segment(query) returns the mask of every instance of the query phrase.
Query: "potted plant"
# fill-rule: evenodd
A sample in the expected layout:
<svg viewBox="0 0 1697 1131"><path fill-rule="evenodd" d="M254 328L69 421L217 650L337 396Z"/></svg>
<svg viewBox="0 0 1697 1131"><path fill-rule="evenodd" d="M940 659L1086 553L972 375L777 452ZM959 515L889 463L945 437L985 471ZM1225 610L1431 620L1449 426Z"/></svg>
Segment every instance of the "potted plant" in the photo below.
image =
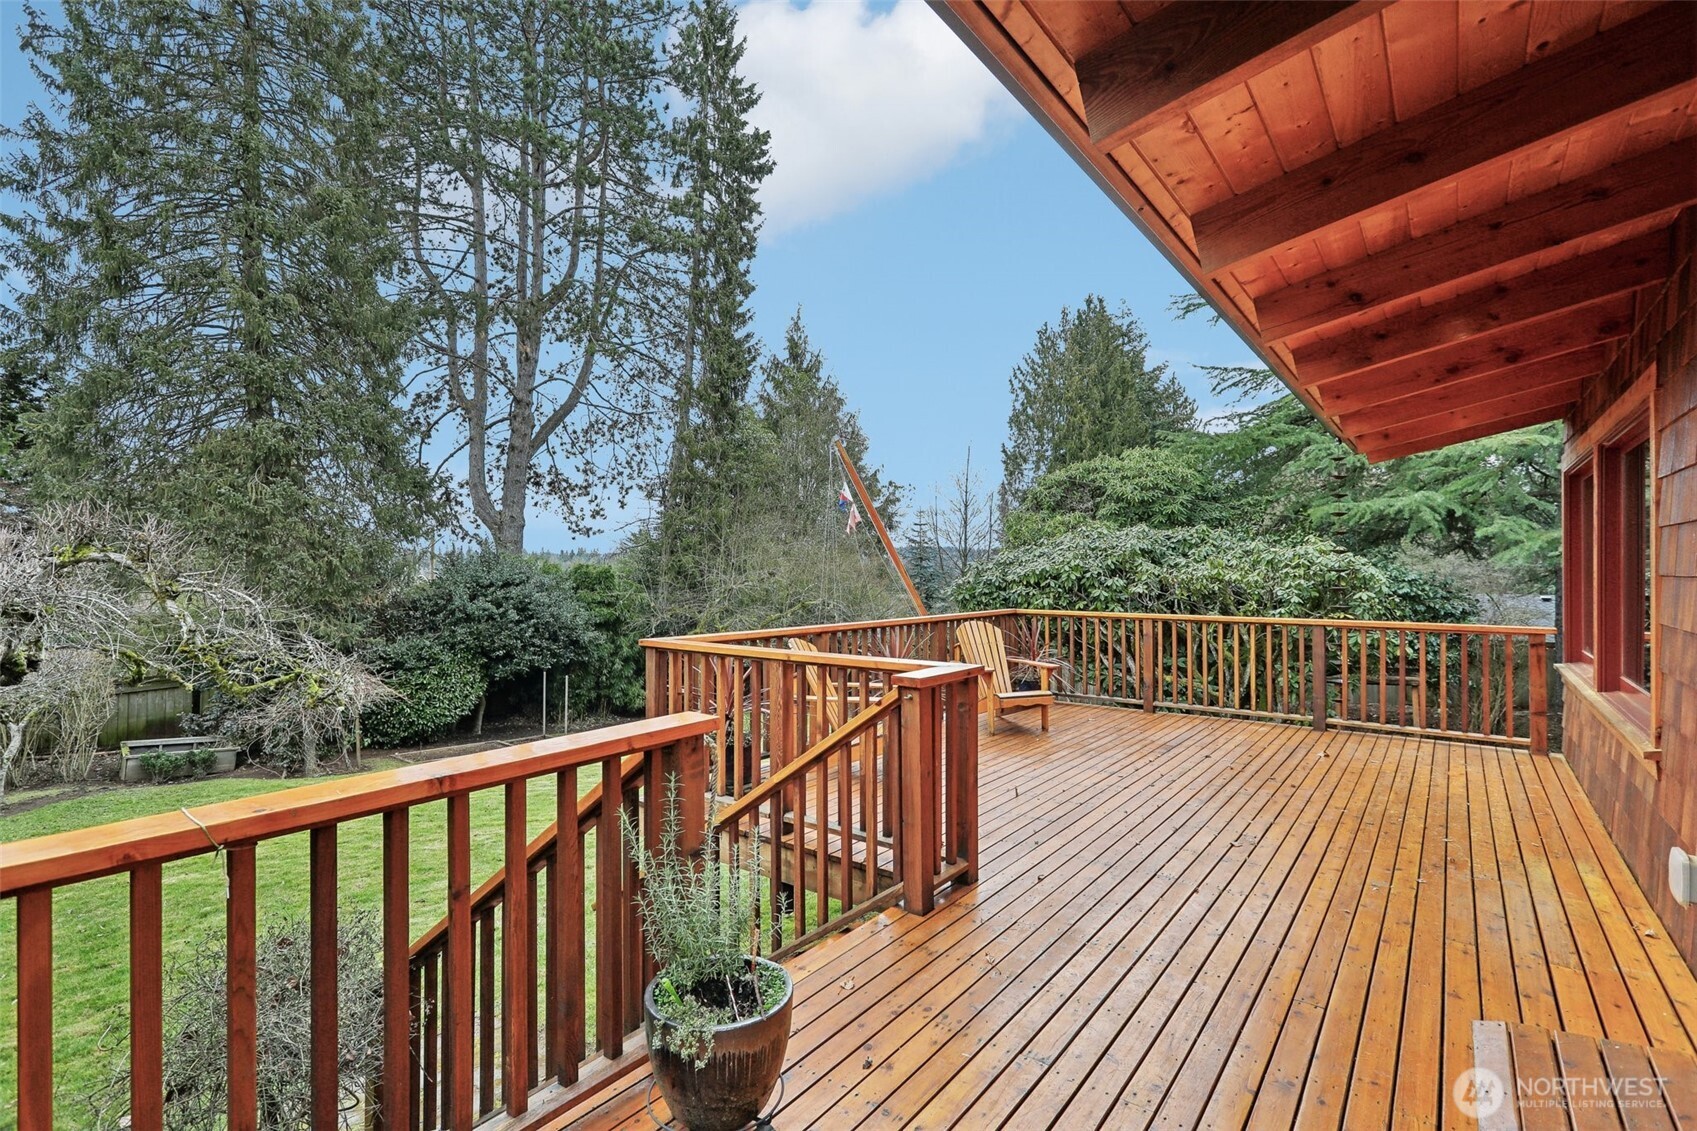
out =
<svg viewBox="0 0 1697 1131"><path fill-rule="evenodd" d="M747 953L759 916L759 843L746 854L735 845L722 857L713 831L715 814L709 813L707 844L699 855L680 849L681 823L676 779L668 783L657 849L648 851L626 813L625 840L642 877L638 903L649 951L660 970L644 991L644 1025L654 1077L675 1118L692 1131L732 1131L756 1120L778 1081L790 1031L794 984L783 966Z"/></svg>

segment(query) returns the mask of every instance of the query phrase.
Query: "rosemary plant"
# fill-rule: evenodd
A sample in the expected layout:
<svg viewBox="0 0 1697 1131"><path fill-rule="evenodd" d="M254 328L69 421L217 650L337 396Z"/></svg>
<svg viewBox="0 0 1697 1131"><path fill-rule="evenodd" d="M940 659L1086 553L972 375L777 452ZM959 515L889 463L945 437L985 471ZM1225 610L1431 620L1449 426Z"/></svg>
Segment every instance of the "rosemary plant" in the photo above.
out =
<svg viewBox="0 0 1697 1131"><path fill-rule="evenodd" d="M663 1022L658 1035L664 1047L702 1068L712 1052L714 1028L764 1015L781 1003L786 988L783 976L750 961L748 956L760 910L760 858L758 830L748 851L734 845L721 850L715 802L706 822L709 830L699 863L680 849L682 825L676 776L668 778L657 850L648 851L628 811L621 814L625 842L642 878L638 902L648 947L659 968L654 1005Z"/></svg>

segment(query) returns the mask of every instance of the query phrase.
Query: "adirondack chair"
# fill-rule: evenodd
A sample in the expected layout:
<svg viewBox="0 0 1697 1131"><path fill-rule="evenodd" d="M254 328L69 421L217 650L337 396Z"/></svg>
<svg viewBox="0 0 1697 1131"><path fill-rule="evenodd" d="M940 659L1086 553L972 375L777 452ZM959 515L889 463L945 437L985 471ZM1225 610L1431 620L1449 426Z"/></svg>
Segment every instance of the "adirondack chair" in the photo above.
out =
<svg viewBox="0 0 1697 1131"><path fill-rule="evenodd" d="M988 710L988 732L995 735L999 717L1004 714L1031 709L1040 710L1041 730L1047 733L1050 723L1050 709L1056 700L1050 686L1051 675L1060 665L1045 661L1017 658L1011 662L1015 667L1030 667L1038 673L1039 689L1032 691L1015 691L1010 674L1010 663L1002 631L986 621L967 621L957 627L957 652L964 661L984 667L984 673L980 680L980 710Z"/></svg>
<svg viewBox="0 0 1697 1131"><path fill-rule="evenodd" d="M844 711L845 703L838 689L824 686L819 667L807 665L803 668L808 703L821 705L827 731L838 729L849 715L859 711L864 706L857 687L851 686L846 689L848 711ZM785 642L790 651L807 654L820 654L818 647L804 638L792 637ZM868 693L875 698L883 692L882 680L875 680L868 684Z"/></svg>

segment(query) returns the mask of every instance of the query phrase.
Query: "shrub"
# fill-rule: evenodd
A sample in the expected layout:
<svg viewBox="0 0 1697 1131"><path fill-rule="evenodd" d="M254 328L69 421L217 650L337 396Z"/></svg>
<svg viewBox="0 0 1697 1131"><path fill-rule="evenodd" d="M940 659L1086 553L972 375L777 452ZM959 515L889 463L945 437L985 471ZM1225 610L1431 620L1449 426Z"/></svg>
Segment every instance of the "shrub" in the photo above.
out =
<svg viewBox="0 0 1697 1131"><path fill-rule="evenodd" d="M489 684L527 675L542 668L563 666L585 655L590 622L560 567L527 556L488 550L448 556L437 575L402 596L383 618L395 636L410 635L431 638L450 651L476 663Z"/></svg>
<svg viewBox="0 0 1697 1131"><path fill-rule="evenodd" d="M592 711L619 714L641 714L645 707L644 655L639 642L652 626L653 612L645 592L620 568L606 564L578 563L567 568L566 576L594 631L585 638L586 653L570 667L574 699Z"/></svg>
<svg viewBox="0 0 1697 1131"><path fill-rule="evenodd" d="M194 749L178 751L157 751L141 755L138 761L151 782L159 783L182 777L206 777L212 770L216 761L216 754L211 749Z"/></svg>
<svg viewBox="0 0 1697 1131"><path fill-rule="evenodd" d="M393 746L430 741L449 732L475 708L486 687L479 667L430 638L408 636L372 649L371 661L398 696L367 709L362 716L363 739L374 746Z"/></svg>
<svg viewBox="0 0 1697 1131"><path fill-rule="evenodd" d="M226 962L222 932L208 932L189 957L169 970L164 1001L164 1057L165 1125L176 1131L216 1131L224 1126L227 1103L226 1024ZM257 1018L259 1126L267 1131L294 1131L311 1125L311 954L309 921L301 916L263 928L257 942ZM338 917L338 1045L342 1110L357 1109L380 1069L382 1021L381 932L377 916L344 907ZM120 1071L107 1092L95 1098L98 1126L126 1126L128 1120L106 1108L121 1108L128 1093L128 1071Z"/></svg>
<svg viewBox="0 0 1697 1131"><path fill-rule="evenodd" d="M708 833L705 862L700 865L680 850L681 823L678 779L668 779L658 846L650 852L627 810L619 815L630 858L645 879L638 897L647 947L659 969L655 996L656 1008L663 1020L658 1036L664 1047L702 1067L713 1049L713 1029L738 1017L726 994L768 1011L780 1004L785 987L782 978L749 963L745 955L759 914L760 884L758 828L754 844L746 850L733 845L726 859L719 855L720 836ZM716 815L709 815L708 829L714 829Z"/></svg>
<svg viewBox="0 0 1697 1131"><path fill-rule="evenodd" d="M1442 587L1396 566L1385 567L1318 538L1286 543L1228 532L1194 528L1159 530L1144 526L1116 529L1093 523L1054 539L1008 550L975 565L955 586L954 598L963 610L1008 607L1274 617L1335 617L1369 619L1447 619L1460 610L1447 601Z"/></svg>

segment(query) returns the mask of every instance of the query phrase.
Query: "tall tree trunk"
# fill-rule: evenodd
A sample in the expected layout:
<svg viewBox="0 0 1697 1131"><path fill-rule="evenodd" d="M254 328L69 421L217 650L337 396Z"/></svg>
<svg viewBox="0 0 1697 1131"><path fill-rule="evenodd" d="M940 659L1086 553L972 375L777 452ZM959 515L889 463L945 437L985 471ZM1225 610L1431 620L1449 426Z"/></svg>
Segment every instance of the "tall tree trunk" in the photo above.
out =
<svg viewBox="0 0 1697 1131"><path fill-rule="evenodd" d="M236 150L240 171L238 208L243 212L239 233L239 265L241 284L250 305L258 302L267 290L264 235L260 228L264 197L260 133L264 129L260 90L261 74L256 0L241 0L238 65L241 82L240 120L237 131ZM251 363L245 367L245 415L251 423L275 416L275 394L267 367ZM244 353L253 359L268 353L262 314L250 308L239 311L239 340Z"/></svg>

